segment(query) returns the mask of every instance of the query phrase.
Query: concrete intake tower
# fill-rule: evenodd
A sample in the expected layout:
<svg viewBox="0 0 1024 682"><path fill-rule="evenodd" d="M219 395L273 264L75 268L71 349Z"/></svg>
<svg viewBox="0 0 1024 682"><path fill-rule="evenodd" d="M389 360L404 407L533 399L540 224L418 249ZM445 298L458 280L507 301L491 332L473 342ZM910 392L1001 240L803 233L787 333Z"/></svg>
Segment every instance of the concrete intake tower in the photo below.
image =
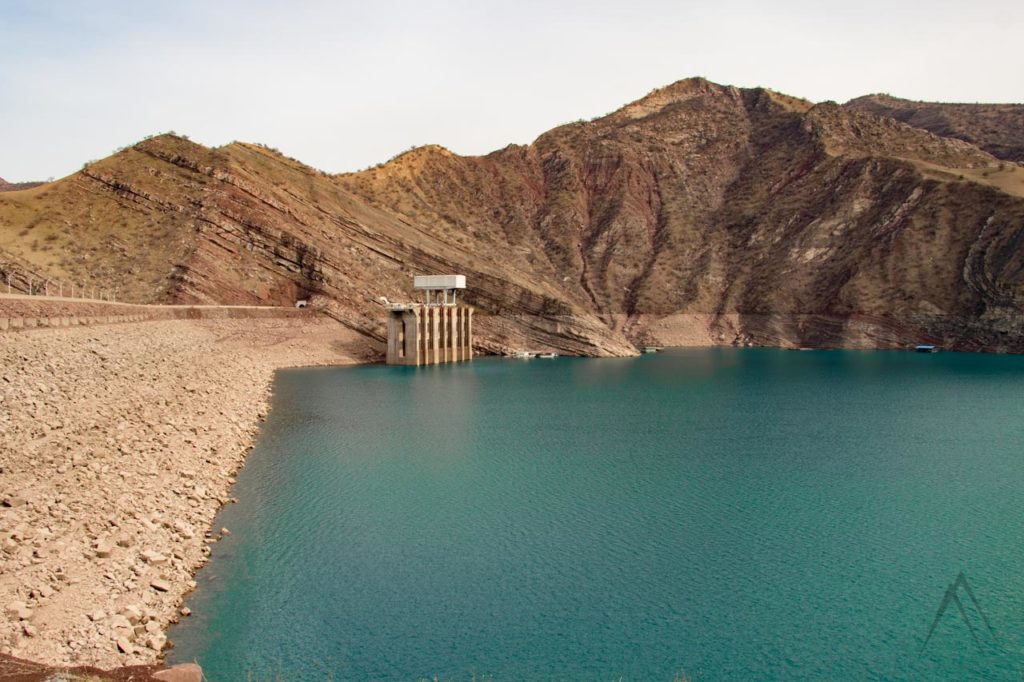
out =
<svg viewBox="0 0 1024 682"><path fill-rule="evenodd" d="M465 289L465 275L438 275L434 276L418 276L414 278L414 289L424 291L425 303L395 304L388 306L386 363L394 365L427 365L471 360L473 356L472 307L457 304L457 289Z"/></svg>

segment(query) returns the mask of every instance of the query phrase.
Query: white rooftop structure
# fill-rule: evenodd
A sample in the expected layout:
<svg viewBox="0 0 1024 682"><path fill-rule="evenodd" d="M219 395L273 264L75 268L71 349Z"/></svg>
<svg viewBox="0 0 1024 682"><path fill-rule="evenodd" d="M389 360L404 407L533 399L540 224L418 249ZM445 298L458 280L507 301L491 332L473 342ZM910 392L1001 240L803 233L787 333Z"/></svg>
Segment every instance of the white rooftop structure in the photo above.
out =
<svg viewBox="0 0 1024 682"><path fill-rule="evenodd" d="M440 291L466 288L466 279L464 275L425 275L425 276L414 276L414 288L418 290L435 291Z"/></svg>
<svg viewBox="0 0 1024 682"><path fill-rule="evenodd" d="M426 305L456 305L456 290L466 288L466 279L464 275L426 275L414 277L414 289L424 291ZM434 292L443 292L440 300L434 300ZM451 292L451 299L449 302L449 292Z"/></svg>

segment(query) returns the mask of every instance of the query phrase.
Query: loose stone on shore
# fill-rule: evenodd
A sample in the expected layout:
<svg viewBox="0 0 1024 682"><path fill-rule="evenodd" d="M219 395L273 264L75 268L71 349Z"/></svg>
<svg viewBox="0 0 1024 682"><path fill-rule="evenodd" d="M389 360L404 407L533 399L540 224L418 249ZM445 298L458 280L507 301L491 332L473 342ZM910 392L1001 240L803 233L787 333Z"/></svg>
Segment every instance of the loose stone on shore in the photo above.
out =
<svg viewBox="0 0 1024 682"><path fill-rule="evenodd" d="M0 604L6 605L0 627L0 652L56 665L93 665L106 668L156 662L166 642L164 627L189 611L180 601L196 585L192 575L210 557L205 535L220 507L230 501L229 489L254 440L260 417L265 416L273 370L287 366L352 363L358 359L338 354L338 346L356 347L366 342L331 320L180 320L102 327L43 328L0 335L0 453Z"/></svg>

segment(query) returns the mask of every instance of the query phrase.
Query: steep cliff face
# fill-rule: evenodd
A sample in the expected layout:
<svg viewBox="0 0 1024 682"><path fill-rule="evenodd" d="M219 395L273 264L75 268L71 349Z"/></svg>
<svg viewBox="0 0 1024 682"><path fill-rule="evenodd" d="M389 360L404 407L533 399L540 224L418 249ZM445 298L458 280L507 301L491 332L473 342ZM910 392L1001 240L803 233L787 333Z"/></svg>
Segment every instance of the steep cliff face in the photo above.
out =
<svg viewBox="0 0 1024 682"><path fill-rule="evenodd" d="M977 146L998 158L1024 163L1024 104L936 103L911 101L882 94L877 94L857 98L847 103L846 107L894 119L943 136L961 139Z"/></svg>
<svg viewBox="0 0 1024 682"><path fill-rule="evenodd" d="M407 300L412 274L459 271L470 278L469 300L478 307L481 350L540 346L580 354L629 354L640 343L691 344L723 343L889 347L928 340L956 348L1024 351L1024 332L1016 314L1024 294L1020 242L1024 235L1024 168L1006 164L963 140L942 137L886 117L828 103L818 105L763 89L743 90L692 78L661 89L607 116L556 128L527 146L511 146L482 157L460 157L437 146L419 147L369 171L330 177L260 146L238 143L211 150L170 135L147 140L59 182L28 191L0 194L0 231L7 256L55 276L122 286L122 299L288 304L315 295L339 321L378 339L384 334L379 296Z"/></svg>

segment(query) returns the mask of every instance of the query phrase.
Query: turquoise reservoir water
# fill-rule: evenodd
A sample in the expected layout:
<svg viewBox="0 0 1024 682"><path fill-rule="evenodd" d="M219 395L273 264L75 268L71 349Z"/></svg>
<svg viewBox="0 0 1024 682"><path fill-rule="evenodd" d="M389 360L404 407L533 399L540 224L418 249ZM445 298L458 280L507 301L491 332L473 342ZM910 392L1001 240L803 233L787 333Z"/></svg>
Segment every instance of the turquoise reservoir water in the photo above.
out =
<svg viewBox="0 0 1024 682"><path fill-rule="evenodd" d="M189 603L195 614L171 631L174 661L199 660L211 680L672 680L683 673L693 680L1019 680L1024 664L1024 358L986 355L705 349L672 351L636 359L481 360L468 364L416 369L378 366L285 371L277 377L271 414L235 490L240 502L225 509L218 522L234 532L217 545ZM948 587L962 571L971 594L959 585L923 648Z"/></svg>

